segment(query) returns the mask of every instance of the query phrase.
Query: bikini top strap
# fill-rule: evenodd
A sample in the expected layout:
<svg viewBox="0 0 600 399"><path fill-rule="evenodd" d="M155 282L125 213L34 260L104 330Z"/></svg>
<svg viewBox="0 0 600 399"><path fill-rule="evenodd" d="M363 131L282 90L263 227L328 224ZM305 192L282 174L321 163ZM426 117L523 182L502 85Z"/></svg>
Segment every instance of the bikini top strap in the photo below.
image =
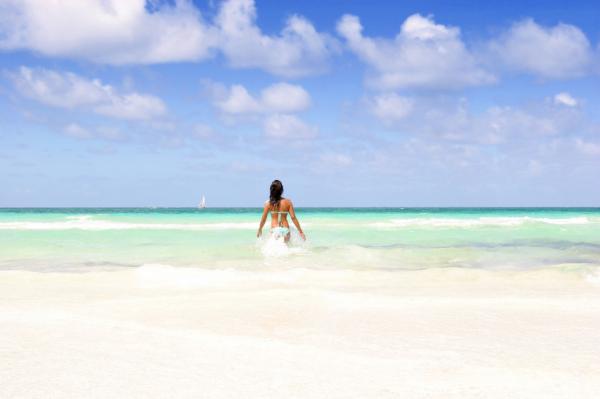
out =
<svg viewBox="0 0 600 399"><path fill-rule="evenodd" d="M273 209L270 211L272 215L273 213L277 214L286 214L289 212L287 211L279 211L275 210L274 206ZM278 204L279 206L280 204L280 203ZM279 201L281 202L281 200ZM283 201L283 198L282 199Z"/></svg>

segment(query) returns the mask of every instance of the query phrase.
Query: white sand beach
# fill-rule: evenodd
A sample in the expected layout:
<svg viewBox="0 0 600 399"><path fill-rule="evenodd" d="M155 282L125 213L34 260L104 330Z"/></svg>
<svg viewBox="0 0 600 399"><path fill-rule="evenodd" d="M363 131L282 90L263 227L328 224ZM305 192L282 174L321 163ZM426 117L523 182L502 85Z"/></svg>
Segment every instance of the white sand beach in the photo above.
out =
<svg viewBox="0 0 600 399"><path fill-rule="evenodd" d="M150 264L134 270L71 273L0 271L0 397L5 398L200 398L591 398L600 396L600 291L592 277L583 280L580 275L548 271L518 273L456 270L385 272L290 270L278 272L255 272L182 269Z"/></svg>

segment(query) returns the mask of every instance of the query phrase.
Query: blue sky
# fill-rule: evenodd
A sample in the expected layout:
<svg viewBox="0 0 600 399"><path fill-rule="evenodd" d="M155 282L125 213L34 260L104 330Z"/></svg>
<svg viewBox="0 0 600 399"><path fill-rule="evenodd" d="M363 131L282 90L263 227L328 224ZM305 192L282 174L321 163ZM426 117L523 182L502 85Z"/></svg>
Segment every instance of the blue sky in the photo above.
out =
<svg viewBox="0 0 600 399"><path fill-rule="evenodd" d="M209 206L259 206L267 195L268 184L279 177L297 206L598 206L600 202L600 23L600 7L592 1L568 2L368 1L291 2L268 0L189 1L93 0L48 4L41 0L0 2L0 206L194 206L204 193Z"/></svg>

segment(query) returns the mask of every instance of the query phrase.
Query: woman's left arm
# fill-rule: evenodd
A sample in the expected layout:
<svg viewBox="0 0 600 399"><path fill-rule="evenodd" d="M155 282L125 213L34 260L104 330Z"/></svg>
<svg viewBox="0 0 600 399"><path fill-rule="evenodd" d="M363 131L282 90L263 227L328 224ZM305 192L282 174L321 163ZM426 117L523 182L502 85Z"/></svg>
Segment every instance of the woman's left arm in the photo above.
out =
<svg viewBox="0 0 600 399"><path fill-rule="evenodd" d="M306 237L302 229L298 220L297 219L293 205L291 201L292 200L288 200L290 205L289 211L292 221L298 230L299 233L303 240L306 240Z"/></svg>
<svg viewBox="0 0 600 399"><path fill-rule="evenodd" d="M256 236L259 237L262 235L262 229L266 221L266 220L268 213L269 207L269 203L267 202L264 207L262 216L260 222L260 223Z"/></svg>

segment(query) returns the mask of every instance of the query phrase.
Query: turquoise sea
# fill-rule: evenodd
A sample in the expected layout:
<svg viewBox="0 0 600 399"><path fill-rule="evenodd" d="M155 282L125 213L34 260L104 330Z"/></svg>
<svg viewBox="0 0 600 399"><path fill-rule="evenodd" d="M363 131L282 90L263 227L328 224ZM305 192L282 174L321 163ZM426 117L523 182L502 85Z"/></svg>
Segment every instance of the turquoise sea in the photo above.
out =
<svg viewBox="0 0 600 399"><path fill-rule="evenodd" d="M261 210L257 208L155 208L59 208L13 209L0 209L0 270L21 269L36 271L88 271L97 269L134 268L149 264L216 269L307 268L321 270L357 269L364 270L407 270L450 267L467 269L520 270L551 268L592 273L600 266L600 208L299 208L296 213L308 237L306 244L294 235L289 251L268 252L268 220L263 238L258 241L255 236Z"/></svg>

